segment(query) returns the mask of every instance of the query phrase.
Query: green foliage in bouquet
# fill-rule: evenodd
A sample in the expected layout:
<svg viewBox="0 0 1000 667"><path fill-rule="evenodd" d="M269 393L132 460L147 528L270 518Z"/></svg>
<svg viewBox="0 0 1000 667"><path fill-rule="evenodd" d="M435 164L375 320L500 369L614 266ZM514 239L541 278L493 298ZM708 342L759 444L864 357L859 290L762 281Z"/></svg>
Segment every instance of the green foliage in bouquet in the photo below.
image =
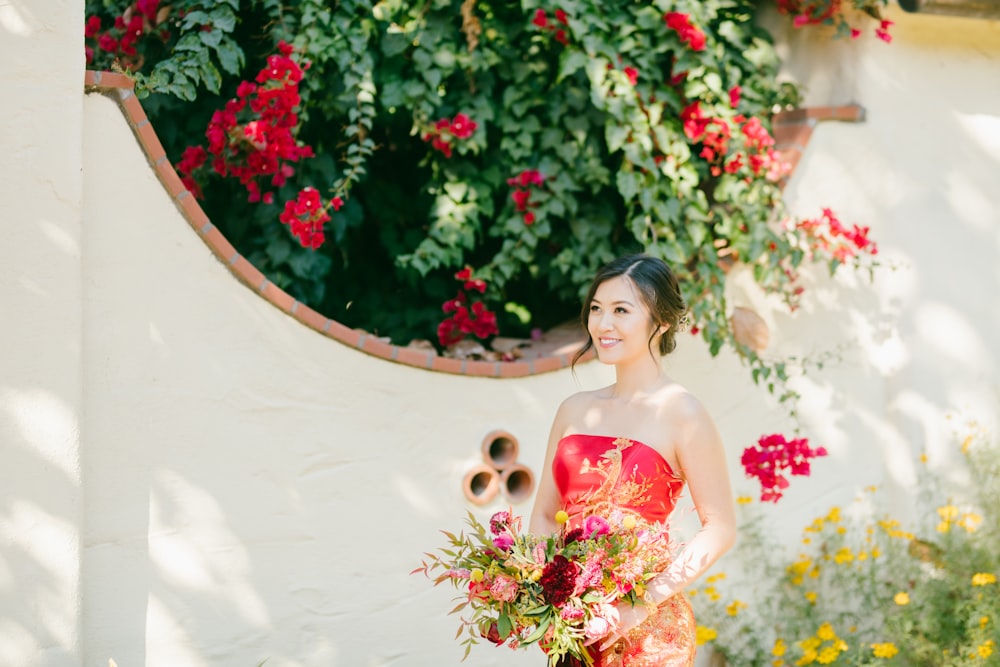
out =
<svg viewBox="0 0 1000 667"><path fill-rule="evenodd" d="M693 592L696 615L703 627L699 631L730 666L872 665L895 664L913 667L967 667L1000 663L1000 446L972 426L961 442L969 484L947 484L943 476L926 468L926 457L921 458L919 519L913 529L905 529L898 520L878 515L876 490L870 489L848 510L835 507L804 529L800 555L788 562L767 535L762 514L747 519L741 531L742 541L734 556L744 568L744 576L732 586L744 600L729 599L713 586Z"/></svg>
<svg viewBox="0 0 1000 667"><path fill-rule="evenodd" d="M781 185L785 172L769 129L772 111L798 102L795 86L777 83L778 59L769 35L754 20L759 5L749 0L656 0L651 3L562 0L559 4L439 0L418 3L303 0L175 0L87 0L88 66L131 72L168 155L213 222L269 279L297 299L338 320L405 344L412 339L431 339L442 349L465 337L524 336L575 317L582 291L598 267L615 256L641 249L667 260L677 271L696 326L714 354L730 343L749 359L756 379L785 373L735 341L725 299L726 269L735 261L750 266L759 285L794 306L802 292L798 271L804 263L868 265L875 250L865 228L841 223L828 209L808 220L791 220L782 206ZM475 276L456 291L455 275Z"/></svg>
<svg viewBox="0 0 1000 667"><path fill-rule="evenodd" d="M618 510L607 519L592 514L580 527L548 536L526 534L521 531L521 519L504 510L493 515L487 528L470 512L467 521L470 530L457 535L443 531L450 544L436 553L428 553L422 566L413 571L433 576L435 585L450 581L460 592L459 603L451 612L472 612L462 618L457 637L466 631L465 656L481 638L516 649L536 645L547 654L550 666L556 666L564 656L571 656L589 666L594 659L586 646L609 635L619 623L615 603L651 604L644 587L670 561L673 551L665 524L653 524ZM565 511L556 518L566 521Z"/></svg>

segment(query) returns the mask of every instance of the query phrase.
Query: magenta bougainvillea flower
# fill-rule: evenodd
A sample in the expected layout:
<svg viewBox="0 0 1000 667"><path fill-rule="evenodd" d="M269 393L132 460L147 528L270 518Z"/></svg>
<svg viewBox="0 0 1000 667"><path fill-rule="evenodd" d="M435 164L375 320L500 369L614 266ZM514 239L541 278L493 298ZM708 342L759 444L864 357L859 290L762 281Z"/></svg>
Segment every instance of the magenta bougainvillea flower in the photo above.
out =
<svg viewBox="0 0 1000 667"><path fill-rule="evenodd" d="M687 44L694 51L701 51L705 49L706 45L706 37L704 33L691 23L689 14L677 12L669 12L664 15L664 19L668 27L677 32L682 42Z"/></svg>
<svg viewBox="0 0 1000 667"><path fill-rule="evenodd" d="M455 274L455 279L464 283L456 297L445 302L441 309L449 316L438 325L437 333L441 347L448 347L462 340L470 334L481 339L486 339L498 333L496 314L488 309L482 301L477 298L470 301L470 296L474 291L481 295L486 292L487 286L485 281L473 277L473 269L467 266Z"/></svg>
<svg viewBox="0 0 1000 667"><path fill-rule="evenodd" d="M465 113L458 113L452 118L442 118L436 121L432 130L424 133L422 139L432 144L432 148L440 152L448 159L452 156L454 140L467 140L473 135L479 125Z"/></svg>
<svg viewBox="0 0 1000 667"><path fill-rule="evenodd" d="M811 448L806 437L789 440L782 434L763 435L754 446L747 447L742 454L741 462L748 477L756 478L761 484L761 502L777 502L783 495L783 491L790 485L785 473L799 476L808 476L811 471L811 459L828 455L824 447Z"/></svg>

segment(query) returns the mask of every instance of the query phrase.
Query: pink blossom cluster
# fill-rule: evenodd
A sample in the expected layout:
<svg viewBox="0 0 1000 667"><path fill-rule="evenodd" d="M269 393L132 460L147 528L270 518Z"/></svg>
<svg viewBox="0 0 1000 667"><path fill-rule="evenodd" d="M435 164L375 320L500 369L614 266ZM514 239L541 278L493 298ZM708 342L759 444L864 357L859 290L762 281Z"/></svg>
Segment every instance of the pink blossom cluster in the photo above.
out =
<svg viewBox="0 0 1000 667"><path fill-rule="evenodd" d="M789 485L786 473L798 476L808 476L811 471L811 459L828 455L824 447L811 448L806 438L787 439L781 433L762 436L754 446L747 447L742 454L741 462L748 477L757 478L761 485L761 502L776 502L783 496L783 492Z"/></svg>
<svg viewBox="0 0 1000 667"><path fill-rule="evenodd" d="M324 205L320 194L315 188L307 186L300 191L295 199L286 202L283 212L279 216L280 222L288 226L291 232L299 241L303 247L314 249L319 248L325 240L324 225L331 217L328 212L328 207L336 211L342 207L344 202L339 196L332 198L328 204Z"/></svg>
<svg viewBox="0 0 1000 667"><path fill-rule="evenodd" d="M452 143L453 139L462 140L470 138L479 125L467 115L463 113L457 113L452 119L442 118L436 122L432 131L427 132L422 136L422 140L431 142L433 148L449 159L452 155Z"/></svg>
<svg viewBox="0 0 1000 667"><path fill-rule="evenodd" d="M701 149L698 154L710 164L710 173L718 177L721 173L736 174L746 166L754 177L764 175L768 180L778 181L787 173L788 167L774 148L774 139L756 116L748 118L741 113L732 118L733 127L727 119L705 116L700 100L696 100L682 110L680 117L685 135L694 143L701 143ZM733 150L731 143L734 127L743 135L742 147ZM738 105L740 91L738 86L729 91L731 104Z"/></svg>
<svg viewBox="0 0 1000 667"><path fill-rule="evenodd" d="M511 196L517 211L522 212L525 225L532 225L536 219L535 213L531 210L536 204L530 201L532 190L543 185L545 178L537 169L527 169L514 177L507 179L507 184L514 188Z"/></svg>
<svg viewBox="0 0 1000 667"><path fill-rule="evenodd" d="M706 45L706 38L705 33L691 23L690 16L687 14L679 12L669 12L664 15L664 20L668 28L676 31L682 43L687 44L690 49L697 52L705 49Z"/></svg>
<svg viewBox="0 0 1000 667"><path fill-rule="evenodd" d="M249 202L273 203L273 192L261 189L261 181L269 181L269 186L280 187L296 172L290 164L313 156L312 148L297 141L295 134L299 124L298 109L302 101L298 89L304 70L291 56L294 48L282 41L278 46L279 53L271 55L253 82L244 80L237 86L236 97L227 101L223 109L214 113L206 130L207 150L212 157L211 167L218 175L235 177L247 189ZM181 171L182 177L191 174Z"/></svg>
<svg viewBox="0 0 1000 667"><path fill-rule="evenodd" d="M166 42L171 35L167 29L156 30L161 22L159 0L137 0L125 9L121 15L115 17L112 27L104 30L99 16L93 15L87 17L84 30L86 62L90 65L94 60L95 48L109 54L123 63L133 65L137 64L137 44L146 35L154 34L162 41Z"/></svg>
<svg viewBox="0 0 1000 667"><path fill-rule="evenodd" d="M795 223L795 228L805 233L810 243L810 253L820 252L842 262L846 262L864 253L875 256L878 252L876 243L869 238L870 227L862 227L856 224L850 227L845 226L830 208L823 208L819 218L802 220Z"/></svg>
<svg viewBox="0 0 1000 667"><path fill-rule="evenodd" d="M568 17L565 11L561 9L556 9L554 13L555 23L549 20L547 13L544 9L537 9L531 23L544 30L550 31L554 33L553 39L566 46L569 41L565 28L568 24Z"/></svg>
<svg viewBox="0 0 1000 667"><path fill-rule="evenodd" d="M487 286L485 281L473 278L472 268L467 266L455 274L455 279L464 283L454 299L450 299L443 304L442 309L449 316L440 323L437 331L439 342L445 348L460 341L470 334L482 340L498 333L496 314L488 309L480 299L473 297L470 301L470 295L474 292L484 294Z"/></svg>
<svg viewBox="0 0 1000 667"><path fill-rule="evenodd" d="M846 26L852 39L858 38L861 34L861 30L848 24L842 10L841 0L818 0L811 2L805 2L801 0L776 0L776 5L779 12L793 17L793 26L799 28L809 25L834 24L838 26ZM870 7L863 10L880 20L879 27L875 29L876 36L887 43L892 42L892 37L889 33L889 29L894 23L890 20L878 18L879 13L877 9Z"/></svg>

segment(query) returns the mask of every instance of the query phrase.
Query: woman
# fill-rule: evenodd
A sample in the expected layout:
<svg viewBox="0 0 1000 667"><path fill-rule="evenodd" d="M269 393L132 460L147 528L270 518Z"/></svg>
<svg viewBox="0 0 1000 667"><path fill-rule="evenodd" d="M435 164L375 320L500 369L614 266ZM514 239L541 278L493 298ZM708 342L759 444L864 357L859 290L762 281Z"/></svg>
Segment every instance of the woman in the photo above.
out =
<svg viewBox="0 0 1000 667"><path fill-rule="evenodd" d="M553 423L530 525L531 533L549 534L558 530L554 517L560 509L569 513L569 526L577 526L590 514L604 514L609 508L637 514L649 521L666 521L686 483L702 528L646 588L657 606L618 604L620 623L617 631L590 649L601 667L674 667L693 664L695 649L694 617L683 589L701 575L731 546L735 538L735 512L723 446L712 420L696 398L662 372L661 357L674 349L677 330L686 308L674 275L663 261L643 254L616 259L598 272L589 291L581 317L590 339L574 361L594 347L600 362L615 365L615 383L601 389L576 393L561 403ZM594 476L594 462L598 460L613 463L614 478ZM628 489L642 490L629 497Z"/></svg>

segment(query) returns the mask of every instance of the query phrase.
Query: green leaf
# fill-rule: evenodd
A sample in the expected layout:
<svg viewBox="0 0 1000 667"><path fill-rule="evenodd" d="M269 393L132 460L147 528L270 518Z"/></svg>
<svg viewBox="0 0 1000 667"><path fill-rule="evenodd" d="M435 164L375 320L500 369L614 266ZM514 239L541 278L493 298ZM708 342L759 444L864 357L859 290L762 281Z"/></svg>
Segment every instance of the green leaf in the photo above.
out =
<svg viewBox="0 0 1000 667"><path fill-rule="evenodd" d="M222 41L215 49L220 65L225 72L233 75L238 74L243 65L244 59L244 52L231 40L227 39Z"/></svg>
<svg viewBox="0 0 1000 667"><path fill-rule="evenodd" d="M506 637L511 633L513 628L511 620L507 613L501 612L497 619L498 632L500 637Z"/></svg>
<svg viewBox="0 0 1000 667"><path fill-rule="evenodd" d="M552 621L551 611L550 613L540 619L540 620L534 631L525 638L521 643L524 644L530 644L539 641L545 634Z"/></svg>
<svg viewBox="0 0 1000 667"><path fill-rule="evenodd" d="M580 51L567 49L563 51L559 64L559 68L555 83L559 83L571 76L584 67L585 67L589 59L587 55Z"/></svg>

